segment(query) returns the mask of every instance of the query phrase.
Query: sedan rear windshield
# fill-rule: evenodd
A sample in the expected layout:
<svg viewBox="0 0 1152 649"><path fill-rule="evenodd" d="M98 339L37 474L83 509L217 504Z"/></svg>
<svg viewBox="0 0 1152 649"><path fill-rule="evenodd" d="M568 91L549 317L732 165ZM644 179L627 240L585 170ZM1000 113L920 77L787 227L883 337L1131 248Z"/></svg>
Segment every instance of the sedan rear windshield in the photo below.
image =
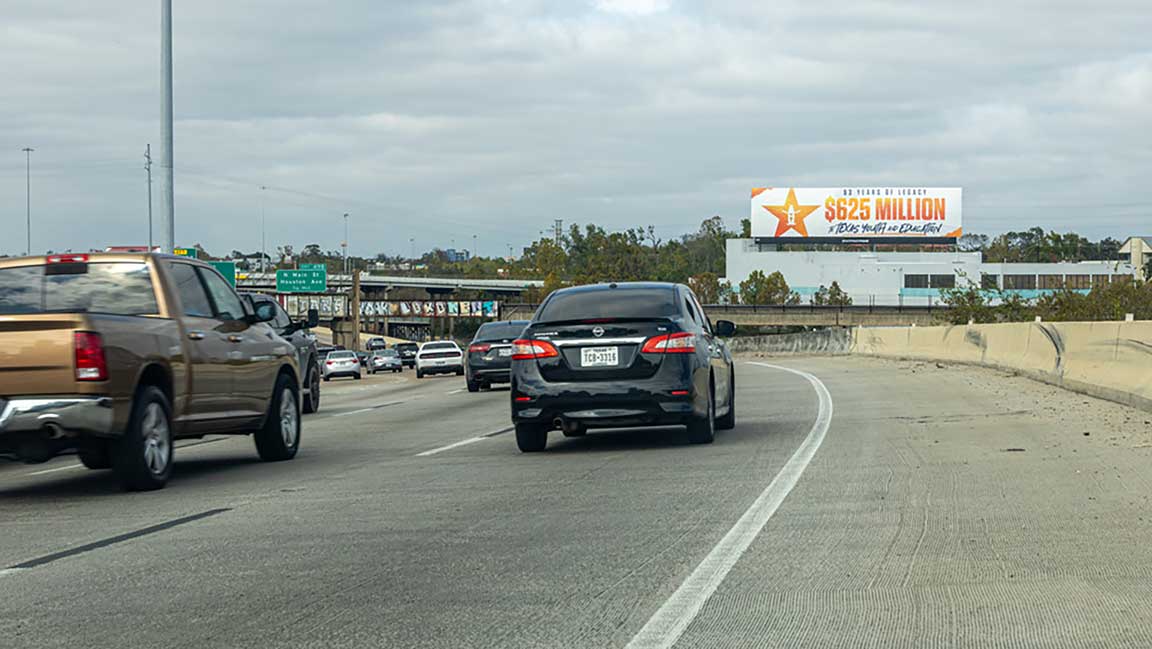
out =
<svg viewBox="0 0 1152 649"><path fill-rule="evenodd" d="M485 341L511 339L518 338L522 333L525 327L525 323L489 323L480 327L475 336L475 341Z"/></svg>
<svg viewBox="0 0 1152 649"><path fill-rule="evenodd" d="M679 313L673 290L660 288L621 288L597 290L585 290L555 294L546 303L536 318L536 322L575 321L613 318L620 319L673 317Z"/></svg>
<svg viewBox="0 0 1152 649"><path fill-rule="evenodd" d="M98 313L118 315L153 315L159 312L152 284L151 274L147 264L136 262L100 262L70 264L21 266L0 269L0 315L15 315L45 313Z"/></svg>
<svg viewBox="0 0 1152 649"><path fill-rule="evenodd" d="M444 342L446 343L428 343L424 345L421 349L422 351L441 350L447 349L448 350L457 350L455 343Z"/></svg>
<svg viewBox="0 0 1152 649"><path fill-rule="evenodd" d="M356 359L357 357L356 352L346 351L339 352L333 352L328 355L328 359Z"/></svg>
<svg viewBox="0 0 1152 649"><path fill-rule="evenodd" d="M399 354L394 350L379 350L373 353L375 356L384 357L395 357Z"/></svg>

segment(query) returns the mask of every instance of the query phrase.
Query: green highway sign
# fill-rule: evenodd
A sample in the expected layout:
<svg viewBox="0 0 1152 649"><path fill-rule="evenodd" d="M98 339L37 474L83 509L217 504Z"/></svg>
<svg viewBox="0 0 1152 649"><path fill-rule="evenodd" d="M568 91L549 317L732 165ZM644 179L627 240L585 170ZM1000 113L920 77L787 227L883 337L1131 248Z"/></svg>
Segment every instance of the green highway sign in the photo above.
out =
<svg viewBox="0 0 1152 649"><path fill-rule="evenodd" d="M236 286L236 266L235 262L227 261L213 261L208 263L214 267L235 289Z"/></svg>
<svg viewBox="0 0 1152 649"><path fill-rule="evenodd" d="M179 256L184 256L192 258L197 258L197 252L195 248L174 248L173 253Z"/></svg>
<svg viewBox="0 0 1152 649"><path fill-rule="evenodd" d="M323 263L307 263L303 264L300 264L299 268L303 270L318 270L327 271L327 265Z"/></svg>
<svg viewBox="0 0 1152 649"><path fill-rule="evenodd" d="M277 292L284 293L315 293L324 292L327 287L327 270L303 269L301 270L276 270L276 282Z"/></svg>

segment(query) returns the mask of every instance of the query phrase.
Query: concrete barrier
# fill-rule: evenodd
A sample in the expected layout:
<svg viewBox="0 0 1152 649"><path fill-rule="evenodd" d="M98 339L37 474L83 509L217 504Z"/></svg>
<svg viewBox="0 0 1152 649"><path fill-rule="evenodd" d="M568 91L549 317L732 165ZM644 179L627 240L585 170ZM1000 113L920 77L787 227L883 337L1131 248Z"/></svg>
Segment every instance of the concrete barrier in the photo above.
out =
<svg viewBox="0 0 1152 649"><path fill-rule="evenodd" d="M942 361L982 365L1015 372L1069 389L1152 411L1152 321L1126 322L1020 323L926 327L858 327L853 332L852 353L883 357Z"/></svg>
<svg viewBox="0 0 1152 649"><path fill-rule="evenodd" d="M730 351L734 353L806 354L849 354L854 340L852 330L847 328L831 328L822 330L793 334L735 337L727 342Z"/></svg>

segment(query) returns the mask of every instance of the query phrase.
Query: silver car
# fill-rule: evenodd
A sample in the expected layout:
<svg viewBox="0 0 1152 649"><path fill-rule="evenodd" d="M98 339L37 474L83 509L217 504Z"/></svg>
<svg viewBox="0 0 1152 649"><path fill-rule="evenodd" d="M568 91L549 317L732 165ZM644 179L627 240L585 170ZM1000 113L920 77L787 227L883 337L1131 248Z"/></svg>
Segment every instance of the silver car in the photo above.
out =
<svg viewBox="0 0 1152 649"><path fill-rule="evenodd" d="M382 371L401 372L403 369L402 361L397 351L393 349L375 350L368 360L367 367L370 374L374 374Z"/></svg>
<svg viewBox="0 0 1152 649"><path fill-rule="evenodd" d="M358 380L362 378L361 365L358 357L354 351L333 351L328 354L324 362L323 369L323 377L324 381L328 381L337 376L349 376Z"/></svg>

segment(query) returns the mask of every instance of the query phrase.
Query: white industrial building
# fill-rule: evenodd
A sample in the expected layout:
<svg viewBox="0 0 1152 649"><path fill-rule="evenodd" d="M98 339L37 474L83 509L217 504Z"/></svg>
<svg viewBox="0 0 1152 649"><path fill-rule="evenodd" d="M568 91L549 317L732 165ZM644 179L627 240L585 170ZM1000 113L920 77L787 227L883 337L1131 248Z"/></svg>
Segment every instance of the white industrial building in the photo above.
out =
<svg viewBox="0 0 1152 649"><path fill-rule="evenodd" d="M941 289L954 287L967 279L988 288L998 287L1031 298L1065 287L1086 292L1095 284L1113 281L1118 277L1131 278L1138 275L1139 266L1134 266L1131 257L1137 257L1135 250L1128 261L1093 261L1070 263L986 263L979 252L778 251L776 244L758 244L755 239L728 239L726 246L726 278L738 292L740 283L757 269L767 274L778 270L805 304L821 286L829 287L834 281L858 304L895 305L919 305L939 303ZM1144 240L1134 237L1125 244L1127 252L1132 249L1144 250Z"/></svg>

